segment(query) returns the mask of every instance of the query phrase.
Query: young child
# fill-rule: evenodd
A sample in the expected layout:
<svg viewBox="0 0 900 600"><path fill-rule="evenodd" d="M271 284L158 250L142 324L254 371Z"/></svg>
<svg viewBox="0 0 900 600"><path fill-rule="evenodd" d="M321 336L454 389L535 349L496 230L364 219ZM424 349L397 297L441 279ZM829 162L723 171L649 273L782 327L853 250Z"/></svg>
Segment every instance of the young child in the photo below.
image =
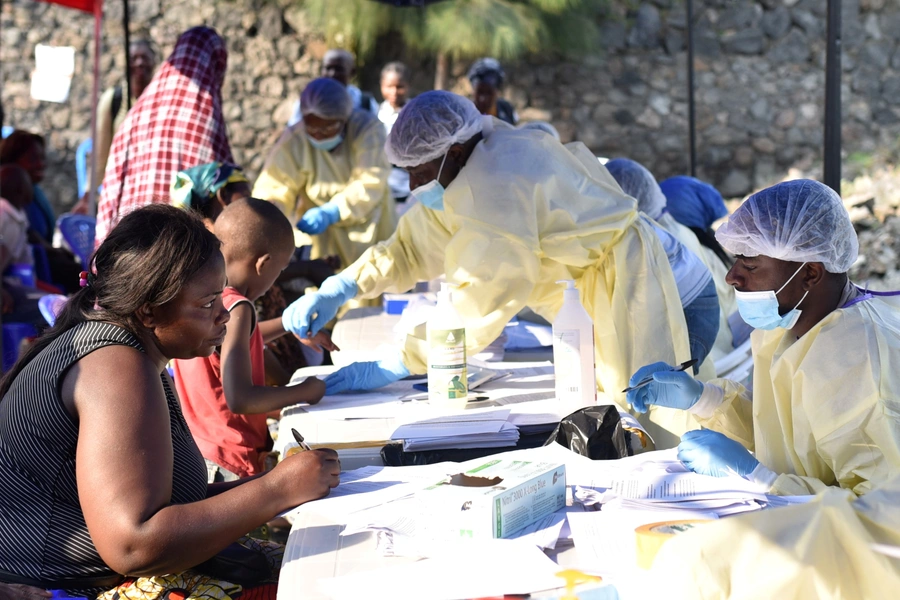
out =
<svg viewBox="0 0 900 600"><path fill-rule="evenodd" d="M386 133L390 134L391 130L408 98L409 86L409 70L402 62L391 62L384 66L381 72L380 81L381 92L384 100L379 107L378 118L384 124ZM393 166L388 181L392 196L396 202L395 208L399 217L407 211L411 203L406 200L410 196L409 181L409 176L406 170Z"/></svg>
<svg viewBox="0 0 900 600"><path fill-rule="evenodd" d="M228 481L261 473L266 452L271 448L266 422L266 413L300 402L316 403L324 396L325 387L322 381L311 377L300 385L288 387L265 387L264 343L285 334L280 318L257 323L253 302L266 292L289 262L294 249L293 227L274 204L251 198L237 200L225 207L215 224L215 232L220 241L226 267L227 284L221 298L231 317L220 349L209 357L174 361L175 381L185 416L197 445L207 462L209 482ZM326 334L316 339L316 343L330 350L337 350Z"/></svg>
<svg viewBox="0 0 900 600"><path fill-rule="evenodd" d="M409 73L408 69L402 62L391 62L383 67L380 77L380 88L384 100L379 107L378 117L384 124L388 135L400 111L407 101Z"/></svg>

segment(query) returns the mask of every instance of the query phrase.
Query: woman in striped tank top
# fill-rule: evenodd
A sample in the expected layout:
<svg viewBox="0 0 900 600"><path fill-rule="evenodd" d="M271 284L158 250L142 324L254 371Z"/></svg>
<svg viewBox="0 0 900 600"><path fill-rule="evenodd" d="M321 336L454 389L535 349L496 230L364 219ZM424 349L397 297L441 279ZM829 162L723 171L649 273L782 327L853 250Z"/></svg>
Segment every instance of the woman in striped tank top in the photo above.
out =
<svg viewBox="0 0 900 600"><path fill-rule="evenodd" d="M228 316L220 298L225 282L224 262L216 239L193 213L164 205L152 205L127 214L97 250L81 290L69 300L53 328L36 342L0 383L0 581L107 598L162 598L167 588L222 598L266 596L193 570L255 528L294 506L322 497L339 483L340 464L333 450L317 450L292 456L264 475L230 483L207 485L206 467L186 425L165 367L169 360L209 356L222 341Z"/></svg>

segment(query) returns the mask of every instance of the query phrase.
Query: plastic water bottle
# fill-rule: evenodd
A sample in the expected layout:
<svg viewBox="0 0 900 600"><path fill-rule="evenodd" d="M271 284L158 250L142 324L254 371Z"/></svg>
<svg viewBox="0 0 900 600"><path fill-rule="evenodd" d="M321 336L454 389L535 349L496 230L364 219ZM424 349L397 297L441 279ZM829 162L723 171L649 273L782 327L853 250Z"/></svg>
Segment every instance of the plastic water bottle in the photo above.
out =
<svg viewBox="0 0 900 600"><path fill-rule="evenodd" d="M596 379L595 372L593 326L592 320L582 305L574 280L562 280L556 282L565 285L563 304L552 325L556 397L565 409L571 412L583 407L596 404Z"/></svg>
<svg viewBox="0 0 900 600"><path fill-rule="evenodd" d="M432 406L453 409L462 409L466 407L467 399L467 369L465 328L461 317L453 306L450 284L443 282L437 296L437 303L433 315L427 322L426 329L429 346L427 369L429 401Z"/></svg>

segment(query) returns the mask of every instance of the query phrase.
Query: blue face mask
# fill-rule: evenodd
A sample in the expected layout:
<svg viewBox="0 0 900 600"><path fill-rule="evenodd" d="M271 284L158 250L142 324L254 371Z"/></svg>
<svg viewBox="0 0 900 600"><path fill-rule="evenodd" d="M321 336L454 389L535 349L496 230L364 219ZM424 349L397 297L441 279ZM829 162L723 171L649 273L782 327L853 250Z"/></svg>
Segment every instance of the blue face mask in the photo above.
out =
<svg viewBox="0 0 900 600"><path fill-rule="evenodd" d="M440 166L437 178L417 188L411 192L412 196L421 203L428 208L439 211L444 211L443 198L445 189L439 182L443 167L447 156L446 152Z"/></svg>
<svg viewBox="0 0 900 600"><path fill-rule="evenodd" d="M325 151L330 151L338 146L343 140L343 133L339 133L332 137L321 140L317 140L311 136L308 136L309 141L314 148Z"/></svg>
<svg viewBox="0 0 900 600"><path fill-rule="evenodd" d="M779 306L776 295L781 292L807 263L803 263L780 289L776 291L748 292L735 291L738 310L742 319L753 328L765 330L770 330L778 328L791 329L795 326L802 312L797 308L805 299L809 292L808 290L795 307L783 316L779 314Z"/></svg>

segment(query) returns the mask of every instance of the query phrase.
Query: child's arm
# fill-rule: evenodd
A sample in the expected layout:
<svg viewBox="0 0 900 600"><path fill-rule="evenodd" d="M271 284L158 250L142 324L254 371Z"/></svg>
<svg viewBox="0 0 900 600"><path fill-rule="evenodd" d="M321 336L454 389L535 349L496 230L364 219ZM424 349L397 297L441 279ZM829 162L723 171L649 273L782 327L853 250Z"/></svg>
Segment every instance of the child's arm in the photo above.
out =
<svg viewBox="0 0 900 600"><path fill-rule="evenodd" d="M281 317L277 317L269 320L261 321L258 326L263 337L263 341L267 344L287 333L283 326Z"/></svg>
<svg viewBox="0 0 900 600"><path fill-rule="evenodd" d="M231 310L231 317L221 349L222 381L225 398L229 408L234 414L261 414L302 402L316 403L323 397L325 390L325 383L315 378L309 378L301 384L288 387L253 386L249 343L254 319L254 309L249 303L241 302Z"/></svg>
<svg viewBox="0 0 900 600"><path fill-rule="evenodd" d="M314 336L304 338L294 335L301 343L317 352L321 353L323 348L329 351L340 351L340 348L331 340L330 335L327 331L321 330ZM280 337L286 333L281 317L261 322L259 325L265 343L268 343Z"/></svg>

